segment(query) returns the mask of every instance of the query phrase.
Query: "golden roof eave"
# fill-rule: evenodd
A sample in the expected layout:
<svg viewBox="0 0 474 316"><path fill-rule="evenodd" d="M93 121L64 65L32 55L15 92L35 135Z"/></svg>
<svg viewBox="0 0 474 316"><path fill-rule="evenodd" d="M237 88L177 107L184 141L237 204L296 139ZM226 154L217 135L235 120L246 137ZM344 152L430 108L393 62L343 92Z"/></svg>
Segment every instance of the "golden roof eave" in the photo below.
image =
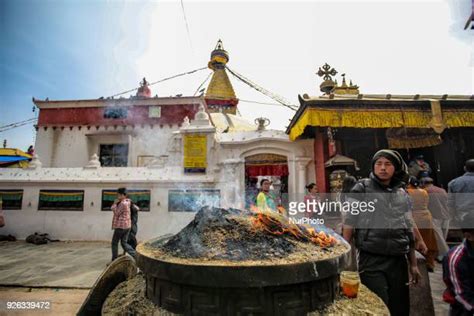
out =
<svg viewBox="0 0 474 316"><path fill-rule="evenodd" d="M335 94L316 96L309 96L305 93L301 98L305 101L318 101L341 100L381 100L379 101L390 100L394 101L396 100L405 101L440 100L466 100L464 101L474 100L474 95L447 95L449 94L441 95L423 95L419 94L411 95L385 94L359 94L355 95L345 94Z"/></svg>
<svg viewBox="0 0 474 316"><path fill-rule="evenodd" d="M329 109L325 108L306 108L289 130L289 135L291 140L295 140L302 134L307 126L318 127L329 127L340 128L344 127L351 128L399 128L403 127L412 128L429 128L432 126L433 118L432 112L427 110L405 109L396 108L390 109L375 109L333 108ZM446 128L461 127L474 127L474 111L467 109L463 110L455 109L442 109L442 118Z"/></svg>

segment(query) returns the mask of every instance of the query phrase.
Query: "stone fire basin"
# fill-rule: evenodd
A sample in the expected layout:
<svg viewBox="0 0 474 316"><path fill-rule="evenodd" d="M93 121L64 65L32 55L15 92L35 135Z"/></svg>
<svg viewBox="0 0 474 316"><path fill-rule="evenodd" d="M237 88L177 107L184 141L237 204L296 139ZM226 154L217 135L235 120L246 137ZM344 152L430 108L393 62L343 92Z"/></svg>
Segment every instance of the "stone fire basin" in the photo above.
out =
<svg viewBox="0 0 474 316"><path fill-rule="evenodd" d="M137 246L137 266L145 273L146 283L146 296L157 305L171 312L190 315L304 315L334 301L338 288L338 277L340 272L344 267L350 249L348 245L345 253L336 257L318 261L307 261L299 263L281 264L273 262L262 262L254 264L234 262L223 262L219 264L203 261L202 263L190 262L178 258L172 262L154 254L150 251L150 247L165 243L171 236L164 236Z"/></svg>

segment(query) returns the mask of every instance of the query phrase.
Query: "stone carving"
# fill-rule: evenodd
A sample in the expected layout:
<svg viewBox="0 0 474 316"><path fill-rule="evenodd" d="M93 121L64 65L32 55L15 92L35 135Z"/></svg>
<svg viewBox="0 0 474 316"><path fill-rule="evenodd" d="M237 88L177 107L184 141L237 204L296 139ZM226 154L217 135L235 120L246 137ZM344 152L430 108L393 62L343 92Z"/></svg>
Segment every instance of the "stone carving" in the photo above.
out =
<svg viewBox="0 0 474 316"><path fill-rule="evenodd" d="M88 163L84 168L87 169L96 169L101 167L101 164L99 158L95 152L91 157L90 161Z"/></svg>
<svg viewBox="0 0 474 316"><path fill-rule="evenodd" d="M164 168L165 165L168 160L168 156L166 155L162 155L158 157L156 157L152 160L150 164L147 165L148 168L153 169L159 169Z"/></svg>
<svg viewBox="0 0 474 316"><path fill-rule="evenodd" d="M182 127L186 127L190 126L190 121L187 115L183 120L183 122Z"/></svg>
<svg viewBox="0 0 474 316"><path fill-rule="evenodd" d="M196 114L194 119L191 124L191 125L196 126L205 126L210 125L210 121L209 116L205 111L204 107L202 104L199 106L199 110Z"/></svg>

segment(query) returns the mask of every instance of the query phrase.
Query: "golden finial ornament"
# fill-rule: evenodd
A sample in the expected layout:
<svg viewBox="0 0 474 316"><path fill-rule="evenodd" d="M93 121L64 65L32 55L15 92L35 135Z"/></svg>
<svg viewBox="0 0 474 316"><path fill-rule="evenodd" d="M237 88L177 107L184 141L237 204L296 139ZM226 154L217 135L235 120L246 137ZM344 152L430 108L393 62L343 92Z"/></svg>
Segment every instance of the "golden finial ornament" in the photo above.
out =
<svg viewBox="0 0 474 316"><path fill-rule="evenodd" d="M321 77L325 80L321 83L320 88L321 91L326 94L329 94L334 87L335 87L335 83L332 79L332 76L335 76L338 72L328 64L326 63L321 67L319 67L318 71L316 74Z"/></svg>

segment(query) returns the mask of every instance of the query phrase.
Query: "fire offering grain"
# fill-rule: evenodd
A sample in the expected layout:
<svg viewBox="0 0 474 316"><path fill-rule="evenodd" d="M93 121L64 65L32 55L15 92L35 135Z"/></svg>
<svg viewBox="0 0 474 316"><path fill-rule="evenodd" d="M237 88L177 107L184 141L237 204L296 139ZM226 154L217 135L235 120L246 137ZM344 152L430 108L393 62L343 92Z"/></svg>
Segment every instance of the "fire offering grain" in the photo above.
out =
<svg viewBox="0 0 474 316"><path fill-rule="evenodd" d="M142 244L140 253L162 260L180 264L219 265L262 265L289 264L310 261L318 261L337 257L349 250L345 244L325 233L328 239L335 240L330 246L322 246L317 243L300 238L291 233L274 234L256 221L258 214L252 211L231 209L203 208L196 215L193 221L179 232L164 243L155 242ZM290 225L287 219L281 216L270 214L272 228L277 230Z"/></svg>

